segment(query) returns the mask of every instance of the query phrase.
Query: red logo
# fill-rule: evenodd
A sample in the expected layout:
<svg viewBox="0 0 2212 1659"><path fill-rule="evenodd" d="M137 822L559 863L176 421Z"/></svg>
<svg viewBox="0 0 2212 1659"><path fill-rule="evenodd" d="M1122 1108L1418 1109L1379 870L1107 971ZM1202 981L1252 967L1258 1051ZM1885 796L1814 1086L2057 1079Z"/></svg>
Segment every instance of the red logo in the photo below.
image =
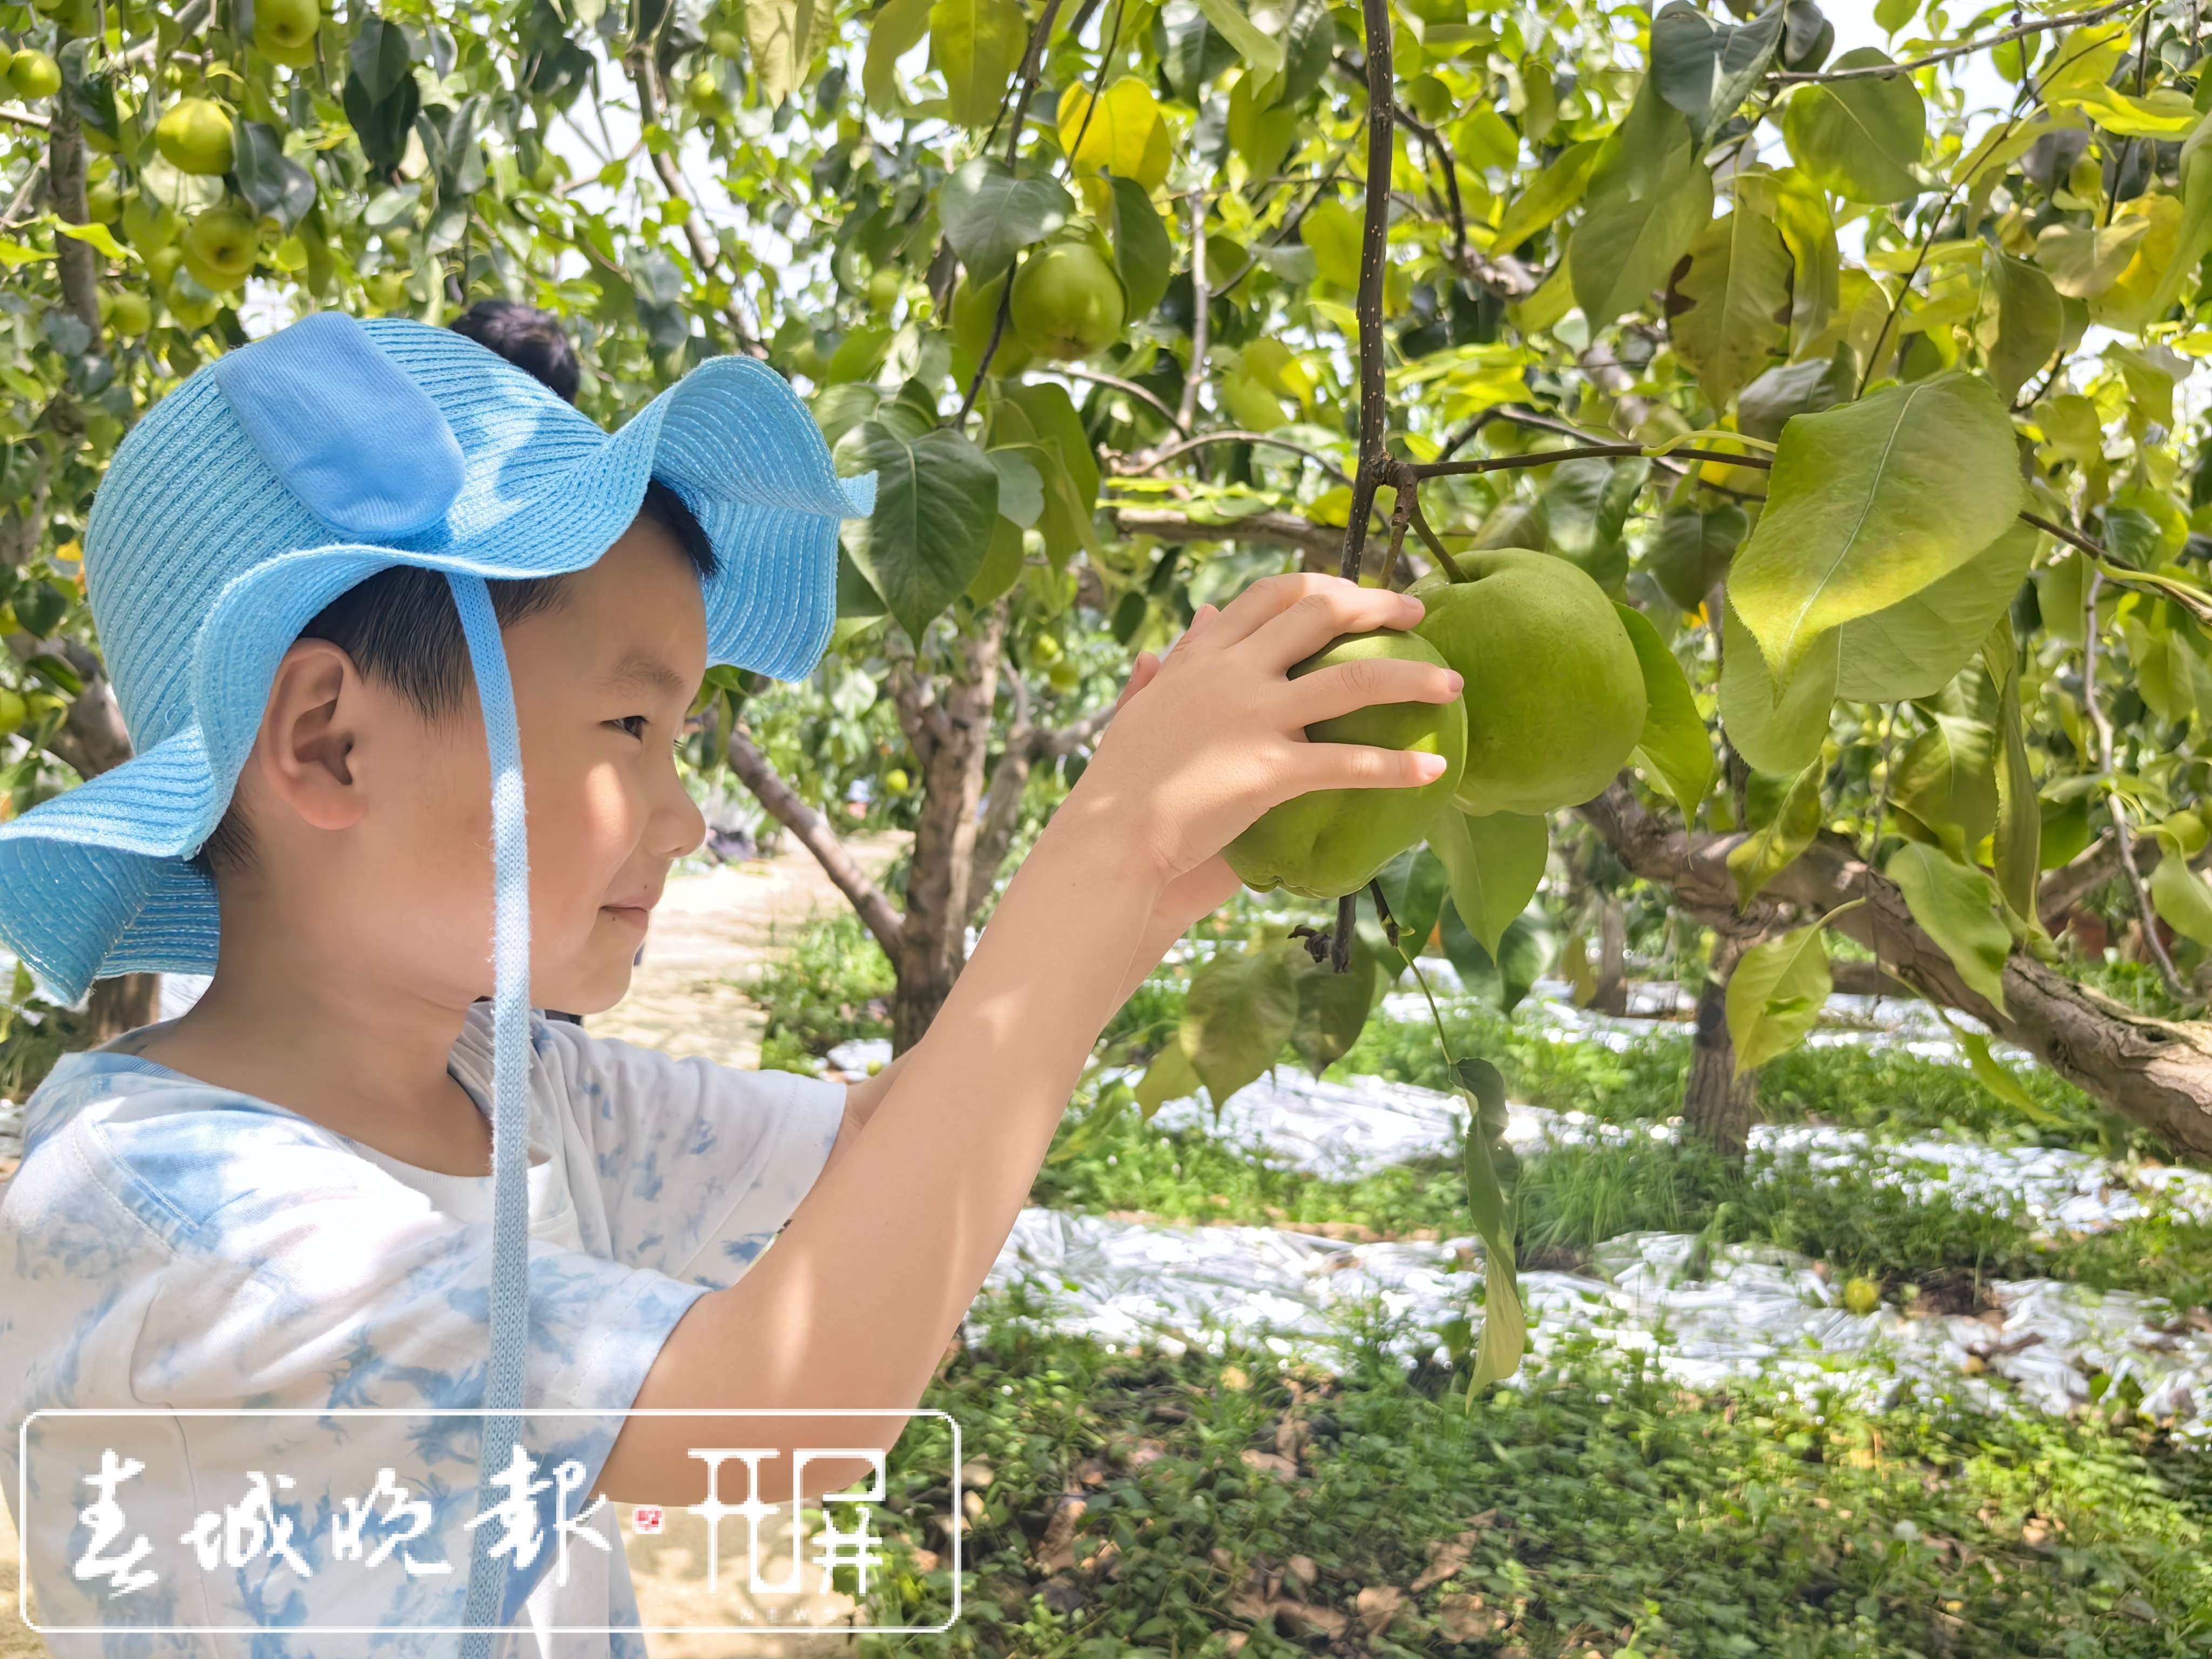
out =
<svg viewBox="0 0 2212 1659"><path fill-rule="evenodd" d="M658 1534L662 1531L664 1522L664 1511L660 1506L638 1506L634 1511L632 1518L632 1531L638 1534Z"/></svg>

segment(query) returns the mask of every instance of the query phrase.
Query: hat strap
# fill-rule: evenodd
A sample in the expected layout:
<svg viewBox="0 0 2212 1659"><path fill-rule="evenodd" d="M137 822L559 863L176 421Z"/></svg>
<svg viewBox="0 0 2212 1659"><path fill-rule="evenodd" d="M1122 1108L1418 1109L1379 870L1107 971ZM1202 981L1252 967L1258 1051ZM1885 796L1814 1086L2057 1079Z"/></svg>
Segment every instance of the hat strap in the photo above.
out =
<svg viewBox="0 0 2212 1659"><path fill-rule="evenodd" d="M493 1074L494 1235L490 1304L491 1355L485 1396L477 1513L485 1516L501 1498L494 1478L506 1470L520 1437L528 1331L527 1085L530 1060L528 1020L530 919L524 781L513 689L495 613L483 577L448 571L482 706L490 768L495 883ZM489 1553L494 1526L475 1526L461 1659L488 1659L492 1630L501 1626L507 1560Z"/></svg>

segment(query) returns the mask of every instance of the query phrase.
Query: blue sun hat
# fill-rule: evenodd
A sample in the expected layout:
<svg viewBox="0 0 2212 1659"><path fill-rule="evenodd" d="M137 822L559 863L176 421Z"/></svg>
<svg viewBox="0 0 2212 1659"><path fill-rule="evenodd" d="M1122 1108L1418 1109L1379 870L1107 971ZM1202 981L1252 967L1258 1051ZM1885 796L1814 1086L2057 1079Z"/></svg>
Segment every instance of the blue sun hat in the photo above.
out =
<svg viewBox="0 0 2212 1659"><path fill-rule="evenodd" d="M511 682L486 581L551 576L592 565L630 525L655 477L684 498L714 548L717 574L703 580L708 659L789 679L811 672L833 629L839 521L872 510L874 475L840 480L813 417L779 374L750 357L703 362L611 434L526 373L460 334L413 320L315 313L199 369L148 412L115 452L83 536L87 594L135 757L0 826L0 935L50 1000L74 1004L97 978L137 971L211 974L217 960L216 888L187 861L218 825L259 727L276 667L307 621L377 570L401 564L443 572L454 595L483 713L492 781L494 843L494 1250L480 1509L498 1501L489 1477L509 1462L525 1401L529 925L523 781ZM492 1528L475 1528L463 1653L483 1653L503 1598L506 1564L487 1552Z"/></svg>

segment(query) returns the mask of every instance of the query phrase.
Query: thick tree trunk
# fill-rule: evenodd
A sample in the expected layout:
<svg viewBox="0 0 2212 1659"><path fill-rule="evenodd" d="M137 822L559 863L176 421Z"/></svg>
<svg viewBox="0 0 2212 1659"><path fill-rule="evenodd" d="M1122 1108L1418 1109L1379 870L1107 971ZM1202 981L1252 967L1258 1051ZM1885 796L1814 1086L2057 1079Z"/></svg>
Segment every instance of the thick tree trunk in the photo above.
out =
<svg viewBox="0 0 2212 1659"><path fill-rule="evenodd" d="M1739 952L1736 943L1724 937L1716 945L1712 970L1698 998L1691 1064L1686 1079L1684 1105L1685 1127L1723 1156L1740 1162L1746 1154L1749 1130L1759 1116L1756 1072L1736 1076L1735 1058L1725 1015L1726 981Z"/></svg>
<svg viewBox="0 0 2212 1659"><path fill-rule="evenodd" d="M2002 976L2006 1006L2002 1013L1964 985L1947 955L1914 923L1898 887L1860 860L1850 847L1823 838L1783 872L1740 915L1725 858L1741 836L1688 837L1641 805L1626 783L1619 782L1578 810L1637 875L1668 887L1685 915L1742 941L1858 897L1868 901L1832 924L1873 951L1887 974L1946 1006L1975 1016L2127 1120L2154 1134L2178 1155L2212 1163L2212 1024L2168 1022L2136 1014L2020 951L2008 960Z"/></svg>
<svg viewBox="0 0 2212 1659"><path fill-rule="evenodd" d="M1613 1015L1626 1013L1625 906L1618 897L1607 895L1601 900L1599 958L1595 988L1589 1006L1595 1012Z"/></svg>
<svg viewBox="0 0 2212 1659"><path fill-rule="evenodd" d="M903 1053L919 1041L947 995L964 962L966 927L988 746L999 673L1006 611L1000 606L966 641L964 673L951 684L941 705L933 706L933 737L924 757L925 796L913 847L893 1006L893 1052Z"/></svg>

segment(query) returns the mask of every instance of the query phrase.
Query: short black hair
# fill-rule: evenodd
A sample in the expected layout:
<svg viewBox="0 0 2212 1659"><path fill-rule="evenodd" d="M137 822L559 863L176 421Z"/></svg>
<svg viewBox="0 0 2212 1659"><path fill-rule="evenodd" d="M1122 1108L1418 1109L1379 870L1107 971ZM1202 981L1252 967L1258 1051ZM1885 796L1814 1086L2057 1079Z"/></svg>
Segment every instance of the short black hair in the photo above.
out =
<svg viewBox="0 0 2212 1659"><path fill-rule="evenodd" d="M503 298L479 300L450 325L453 330L487 347L551 388L566 401L574 404L580 389L580 372L575 355L557 317L550 312Z"/></svg>
<svg viewBox="0 0 2212 1659"><path fill-rule="evenodd" d="M298 638L327 640L343 649L363 676L396 690L431 725L441 724L459 711L471 676L465 638L446 575L416 566L392 566L374 574L339 596L304 625ZM719 562L711 542L682 495L656 477L649 481L637 516L658 524L675 538L703 583L716 574ZM495 617L502 630L560 602L569 577L562 575L487 582ZM256 854L234 799L222 821L188 862L211 881L218 871L249 869Z"/></svg>

